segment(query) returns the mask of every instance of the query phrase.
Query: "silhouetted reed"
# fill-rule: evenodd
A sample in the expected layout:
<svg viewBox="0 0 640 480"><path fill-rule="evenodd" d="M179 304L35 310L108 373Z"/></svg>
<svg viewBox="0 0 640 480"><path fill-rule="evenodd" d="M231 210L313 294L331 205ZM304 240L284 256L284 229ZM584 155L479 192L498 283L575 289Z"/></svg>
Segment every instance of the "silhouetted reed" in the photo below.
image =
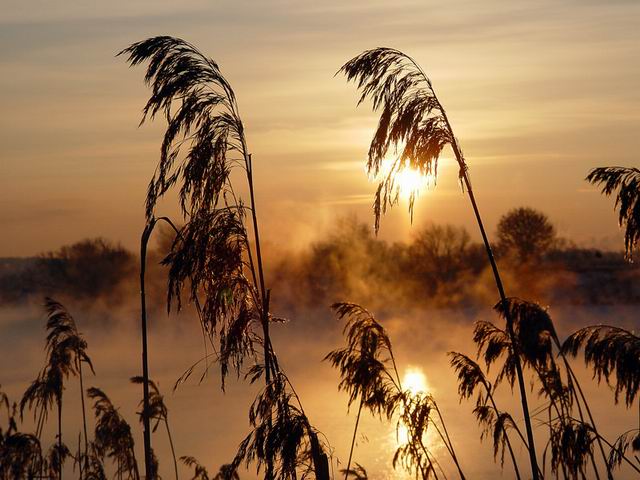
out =
<svg viewBox="0 0 640 480"><path fill-rule="evenodd" d="M88 396L95 402L93 406L96 420L94 445L98 456L110 458L116 467L116 473L119 478L125 478L131 480L140 480L140 475L134 449L134 441L130 427L103 391L92 386L87 392Z"/></svg>
<svg viewBox="0 0 640 480"><path fill-rule="evenodd" d="M25 391L20 403L21 416L27 407L34 410L34 417L36 421L36 435L39 439L49 412L55 402L57 406L58 428L58 446L49 452L50 465L54 464L57 468L61 479L64 461L68 455L68 448L63 444L62 431L62 403L64 387L64 380L70 375L79 376L83 420L85 449L85 456L88 450L88 445L84 399L82 364L86 363L93 373L93 367L90 359L86 352L87 344L78 331L74 320L64 306L52 299L46 297L45 306L48 316L46 327L48 332L46 345L47 361L45 366L38 376Z"/></svg>
<svg viewBox="0 0 640 480"><path fill-rule="evenodd" d="M6 410L7 422L6 430L0 426L0 477L4 480L11 480L19 478L35 478L42 473L45 466L40 440L37 435L33 434L20 432L17 427L18 421L18 407L16 403L11 404L6 394L0 390L0 406Z"/></svg>
<svg viewBox="0 0 640 480"><path fill-rule="evenodd" d="M612 194L617 190L615 206L619 211L618 216L619 225L625 227L625 249L627 257L630 261L633 256L633 251L640 239L640 169L631 167L617 167L601 167L593 169L585 179L593 184L602 186L602 193L608 196Z"/></svg>
<svg viewBox="0 0 640 480"><path fill-rule="evenodd" d="M538 394L546 401L542 407L533 412L532 417L548 430L547 442L544 450L542 466L549 464L553 475L574 479L583 478L590 473L600 479L600 469L606 470L607 478L613 478L613 467L623 462L638 470L624 454L626 437L621 442L619 448L607 441L597 429L588 401L566 355L576 355L581 346L586 343L591 327L573 334L564 343L560 341L549 313L537 304L509 297L506 307L514 320L515 348L508 333L488 321L477 321L474 331L474 340L478 349L478 356L483 359L488 369L496 363L499 367L493 382L489 381L479 365L463 354L450 351L451 363L458 376L460 399L469 399L478 391L474 414L484 428L483 435L489 434L493 437L494 457L500 455L501 465L504 461L505 447L510 453L516 474L519 478L518 466L509 435L511 429L527 448L527 442L511 414L499 410L495 400L495 391L505 380L513 390L516 381L515 356L517 351L524 367L533 372L539 386ZM500 302L495 307L500 316L506 316L505 304ZM602 352L604 348L600 345L589 352ZM607 379L613 370L609 369L602 373ZM595 456L601 456L601 465ZM604 365L605 359L597 359ZM591 363L595 357L589 357Z"/></svg>
<svg viewBox="0 0 640 480"><path fill-rule="evenodd" d="M438 159L442 151L447 145L451 146L459 167L459 180L469 197L487 253L501 301L505 303L507 298L493 253L486 234L472 188L467 164L458 141L455 136L446 112L439 100L429 78L412 58L397 50L388 48L378 48L366 51L347 62L340 70L349 81L353 80L361 92L359 104L368 98L372 101L373 109L381 111L380 118L369 149L367 167L370 174L376 176L380 173L388 154L395 154L396 158L378 186L374 203L375 225L378 231L381 214L399 201L399 186L396 176L406 168L412 168L425 175L437 176ZM514 359L528 442L532 475L534 480L539 478L531 419L526 396L526 389L518 354ZM507 314L506 321L508 335L514 337L512 320ZM410 192L409 211L413 215L415 192Z"/></svg>
<svg viewBox="0 0 640 480"><path fill-rule="evenodd" d="M164 398L155 382L150 379L149 381L150 393L148 406L149 410L146 415L151 421L155 422L152 427L152 433L155 433L161 421L165 427L173 459L176 480L178 480L178 467L176 454L168 418L168 409L164 402ZM131 378L131 382L135 384L142 384L144 380L141 376L136 376ZM141 410L139 413L141 423L145 415ZM140 403L140 407L144 409L144 399Z"/></svg>
<svg viewBox="0 0 640 480"><path fill-rule="evenodd" d="M359 408L353 435L347 468L343 470L346 480L351 472L351 461L362 408L366 408L374 415L391 420L398 413L397 431L406 426L408 436L406 443L399 445L393 457L393 468L400 466L420 479L438 478L437 468L444 474L437 460L425 443L424 438L429 428L434 429L445 447L455 466L461 479L465 478L456 454L443 417L434 398L429 394L422 392L413 393L403 388L390 340L384 328L369 311L354 303L338 303L331 305L339 319L346 319L344 330L347 346L333 351L325 357L340 373L339 389L346 391L349 396L349 406L354 402L359 400Z"/></svg>
<svg viewBox="0 0 640 480"><path fill-rule="evenodd" d="M195 306L203 329L212 340L216 338L215 357L221 368L222 388L230 369L239 376L246 358L257 364L257 377L264 377L265 389L250 412L250 418L254 431L242 443L234 463L256 460L258 468L265 467L265 479L294 478L309 445L314 446L312 458L320 460L323 454L311 427L291 386L280 369L270 338L270 290L266 287L254 189L253 164L235 94L216 62L204 56L192 45L180 39L160 35L137 43L122 51L132 66L148 61L145 82L151 86L152 94L144 109L142 123L160 113L164 115L168 123L162 144L159 163L148 189L146 205L147 226L143 235L141 253L146 252L146 243L156 222L155 211L158 200L174 186L178 189L180 207L185 224L177 233L170 252L163 262L169 269L167 306L180 310L184 291ZM142 287L143 374L144 412L148 412L150 400L147 355L145 296ZM248 190L249 204L245 205L239 196L231 174L235 168L243 172L246 182L239 187ZM151 446L149 419L145 417L145 450L148 465ZM144 260L142 260L141 283L144 288ZM324 467L315 464L315 474L321 479L318 468ZM271 441L285 442L276 447ZM247 222L251 225L251 242Z"/></svg>
<svg viewBox="0 0 640 480"><path fill-rule="evenodd" d="M500 456L500 466L504 467L505 450L508 450L513 466L515 477L519 480L521 478L515 454L508 433L509 429L516 432L526 448L526 442L516 423L508 412L499 410L494 397L494 385L487 379L480 366L466 355L455 352L449 352L451 365L457 373L458 379L458 392L461 399L469 399L477 392L476 405L473 412L483 429L481 439L488 437L492 439L493 445L494 461Z"/></svg>
<svg viewBox="0 0 640 480"><path fill-rule="evenodd" d="M241 480L233 465L227 464L221 466L216 476L210 477L207 469L203 466L193 457L188 456L184 456L179 459L187 466L193 468L193 472L194 474L191 480Z"/></svg>

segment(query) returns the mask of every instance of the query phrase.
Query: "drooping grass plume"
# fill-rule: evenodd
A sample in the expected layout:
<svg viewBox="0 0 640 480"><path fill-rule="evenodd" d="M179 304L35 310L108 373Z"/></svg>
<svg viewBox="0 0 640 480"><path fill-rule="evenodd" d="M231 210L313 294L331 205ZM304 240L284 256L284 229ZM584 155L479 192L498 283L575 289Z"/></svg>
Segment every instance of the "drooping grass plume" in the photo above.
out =
<svg viewBox="0 0 640 480"><path fill-rule="evenodd" d="M49 412L53 405L57 405L58 443L57 450L51 452L58 467L58 478L62 477L63 462L68 455L63 455L67 448L63 443L62 432L62 417L64 382L70 375L77 375L80 379L82 408L85 444L85 457L88 450L88 445L83 387L82 364L87 364L93 373L93 367L87 352L87 344L78 331L74 319L63 305L50 298L45 298L45 306L48 316L46 327L48 332L46 342L47 362L38 376L26 390L20 402L20 411L22 417L26 408L33 409L36 422L36 435L39 439Z"/></svg>
<svg viewBox="0 0 640 480"><path fill-rule="evenodd" d="M362 407L367 409L373 414L391 420L398 412L397 431L404 426L407 430L407 441L397 447L392 463L395 468L401 466L410 474L422 479L439 478L436 469L442 469L439 463L425 443L424 438L429 428L434 429L442 441L459 474L461 480L465 478L456 454L443 417L433 396L423 393L413 393L403 389L389 337L383 327L369 311L357 304L344 302L331 305L339 319L347 319L344 329L347 345L343 348L332 351L324 358L340 371L341 380L338 387L349 394L349 405L359 399L359 409L353 436L347 468L343 470L346 480L353 471L350 467Z"/></svg>
<svg viewBox="0 0 640 480"><path fill-rule="evenodd" d="M300 400L289 380L283 372L279 371L257 396L250 409L249 416L252 431L241 443L232 464L234 471L242 464L248 466L255 462L258 473L264 468L265 475L269 475L268 465L273 465L272 475L275 480L296 480L300 474L304 478L313 472L318 480L329 480L329 466L324 446L318 441L318 431L311 425ZM254 382L261 377L264 366L258 364L250 373Z"/></svg>
<svg viewBox="0 0 640 480"><path fill-rule="evenodd" d="M625 228L625 251L627 258L631 261L633 257L633 252L640 239L640 169L632 167L601 167L593 169L587 176L586 180L595 185L601 185L602 193L608 196L612 195L617 189L615 206L618 210L618 219L620 226Z"/></svg>
<svg viewBox="0 0 640 480"><path fill-rule="evenodd" d="M379 227L380 218L387 208L398 202L399 194L398 174L406 168L411 168L427 175L437 176L438 157L446 146L451 146L459 168L458 176L461 184L468 194L479 228L501 301L506 302L506 296L494 255L485 230L472 187L467 164L446 112L437 96L430 80L414 59L397 50L389 48L376 48L364 52L347 62L340 70L350 80L354 81L361 92L360 103L368 98L372 101L373 109L381 112L377 128L369 149L367 166L370 174L377 176L387 155L395 156L390 169L378 186L374 203L376 231ZM519 357L515 354L514 362L528 441L532 478L538 480L539 472L525 384ZM512 319L507 314L506 323L508 336L513 337ZM413 215L415 195L415 191L410 195L409 210Z"/></svg>
<svg viewBox="0 0 640 480"><path fill-rule="evenodd" d="M0 405L5 406L7 417L7 426L5 430L0 424L0 479L36 478L44 473L45 462L40 441L36 434L19 432L17 425L18 407L15 403L11 405L6 394L0 390Z"/></svg>
<svg viewBox="0 0 640 480"><path fill-rule="evenodd" d="M101 458L108 457L115 463L116 473L119 477L131 480L140 480L140 476L134 449L134 441L130 427L103 391L92 386L87 392L89 398L95 402L93 406L96 420L94 442L97 455Z"/></svg>
<svg viewBox="0 0 640 480"><path fill-rule="evenodd" d="M63 443L58 442L50 447L46 455L45 460L50 478L57 478L59 475L67 458L71 456L71 453L68 447Z"/></svg>
<svg viewBox="0 0 640 480"><path fill-rule="evenodd" d="M161 112L169 123L162 143L160 161L148 189L146 206L147 226L143 235L141 251L146 250L146 244L156 221L154 215L156 203L171 187L179 184L179 202L186 223L182 235L178 235L166 262L170 267L169 308L174 297L179 308L182 285L188 278L191 285L190 300L196 303L203 327L212 335L219 335L231 349L242 346L240 351L228 352L228 358L239 366L244 358L246 340L250 335L246 322L248 318L257 320L268 339L268 311L253 194L252 167L234 92L214 61L203 56L195 47L180 39L162 36L135 43L120 53L126 55L131 66L149 61L144 81L152 87L152 94L145 107L142 122ZM235 194L230 177L233 166L244 168L250 190L257 258L254 262L248 243L244 222L244 207ZM147 404L149 395L147 355L145 301L142 293L143 367L143 394ZM151 445L149 424L145 419L145 459L149 465ZM244 277L247 258L253 281L234 283L235 289L227 290L229 284ZM269 341L264 341L265 362L270 370ZM209 270L214 262L224 263L226 268L223 272ZM220 273L232 274L221 282L209 282ZM221 359L223 383L230 363ZM246 241L238 245L236 233L239 227ZM200 309L198 295L201 291L206 300ZM144 283L143 264L140 283ZM172 110L174 103L180 106Z"/></svg>
<svg viewBox="0 0 640 480"><path fill-rule="evenodd" d="M366 469L360 464L356 463L353 469L342 469L340 472L350 476L356 480L368 480L368 475Z"/></svg>
<svg viewBox="0 0 640 480"><path fill-rule="evenodd" d="M3 434L0 452L0 474L2 474L2 478L10 479L29 478L36 478L40 473L42 469L44 461L39 440L35 435L14 431L9 431Z"/></svg>
<svg viewBox="0 0 640 480"><path fill-rule="evenodd" d="M375 414L391 417L387 409L394 404L391 400L394 390L393 379L388 377L385 363L391 360L391 343L384 329L374 318L370 312L358 305L350 303L332 305L339 319L347 318L343 331L347 339L348 346L342 349L332 351L324 358L339 370L341 378L338 388L347 392L349 396L348 406L359 399L359 405L347 465L343 472L346 480L351 473L351 464L362 408L365 407Z"/></svg>
<svg viewBox="0 0 640 480"><path fill-rule="evenodd" d="M51 355L54 351L59 351L58 355L68 356L73 358L74 367L73 372L79 377L83 427L83 434L85 450L83 455L88 459L89 442L87 428L87 423L84 393L84 377L82 367L83 363L87 365L92 373L95 374L92 362L87 352L88 345L78 330L76 323L73 317L63 305L56 301L47 297L45 300L45 307L48 315L47 328L48 332L47 339L47 349ZM61 451L61 444L58 449Z"/></svg>
<svg viewBox="0 0 640 480"><path fill-rule="evenodd" d="M449 352L450 362L458 377L458 392L460 400L471 398L477 390L476 405L474 409L474 414L480 424L484 427L481 438L490 437L493 442L494 461L500 456L500 465L504 466L505 451L508 450L513 465L515 477L519 480L521 478L516 458L509 435L509 430L515 431L526 446L526 442L516 423L509 413L498 409L493 393L494 389L492 384L486 377L480 366L467 356L456 352Z"/></svg>
<svg viewBox="0 0 640 480"><path fill-rule="evenodd" d="M562 346L563 352L574 357L578 355L579 351L583 350L585 363L593 368L594 374L599 381L604 380L613 383L616 403L623 396L625 404L629 406L636 400L640 387L640 338L631 332L619 327L604 325L596 325L583 328L570 335Z"/></svg>
<svg viewBox="0 0 640 480"><path fill-rule="evenodd" d="M178 470L177 459L168 417L168 409L164 402L164 398L155 382L150 379L149 382L150 392L148 406L149 410L145 416L155 423L152 427L152 432L156 431L160 423L164 423L173 459L175 476L178 480ZM145 380L140 376L131 377L131 382L135 384L142 384ZM142 422L145 417L144 413L139 411L140 421ZM141 408L145 408L144 399L140 403Z"/></svg>

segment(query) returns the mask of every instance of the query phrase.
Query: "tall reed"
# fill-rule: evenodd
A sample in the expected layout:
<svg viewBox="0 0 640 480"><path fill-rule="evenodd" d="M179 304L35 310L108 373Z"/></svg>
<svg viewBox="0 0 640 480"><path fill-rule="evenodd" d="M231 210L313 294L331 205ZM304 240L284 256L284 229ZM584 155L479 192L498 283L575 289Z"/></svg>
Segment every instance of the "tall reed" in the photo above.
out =
<svg viewBox="0 0 640 480"><path fill-rule="evenodd" d="M376 48L362 53L345 64L341 69L349 81L353 80L362 92L359 103L370 97L374 110L381 110L380 120L369 149L367 168L370 174L378 175L390 150L397 155L384 179L379 183L374 204L376 230L378 231L381 213L398 202L399 194L397 174L408 167L418 170L423 174L437 176L438 157L447 144L452 148L459 168L459 179L469 198L485 247L501 302L506 304L507 299L501 277L489 242L473 191L467 164L446 112L438 98L430 80L414 59L397 50L388 48ZM539 475L532 427L520 357L515 355L515 364L521 403L526 429L532 478L538 480ZM509 337L514 338L513 320L507 313L506 321ZM410 213L414 210L415 191L410 194Z"/></svg>
<svg viewBox="0 0 640 480"><path fill-rule="evenodd" d="M270 325L274 318L270 311L270 290L266 285L255 194L253 157L249 150L235 93L216 62L202 55L194 46L183 40L166 36L159 36L135 43L121 52L132 66L148 61L145 82L151 86L152 94L144 109L142 122L162 113L167 121L159 163L148 188L146 211L148 226L154 222L157 201L174 186L178 188L180 210L185 223L176 236L170 252L163 262L169 269L167 306L180 310L184 290L195 307L203 329L212 338L217 340L216 355L221 370L222 388L230 369L240 376L245 359L253 360L256 364L251 370L254 378L264 378L265 388L254 405L261 405L260 412L250 411L250 420L255 430L241 445L233 465L256 459L259 467L264 465L267 480L296 475L302 442L311 449L313 459L323 463L320 443L313 441L316 436L289 381L280 368L271 342ZM303 434L291 439L290 449L273 446L266 450L257 442L269 434L280 435L276 427L284 427L294 417L298 418ZM149 390L144 293L141 292L142 307L144 412L149 408ZM238 170L244 175L244 182L231 181L233 170ZM236 187L248 193L249 204L245 206ZM150 437L144 442L149 464ZM144 281L144 265L141 265L141 285ZM316 465L316 474L325 467ZM150 430L147 418L144 431Z"/></svg>

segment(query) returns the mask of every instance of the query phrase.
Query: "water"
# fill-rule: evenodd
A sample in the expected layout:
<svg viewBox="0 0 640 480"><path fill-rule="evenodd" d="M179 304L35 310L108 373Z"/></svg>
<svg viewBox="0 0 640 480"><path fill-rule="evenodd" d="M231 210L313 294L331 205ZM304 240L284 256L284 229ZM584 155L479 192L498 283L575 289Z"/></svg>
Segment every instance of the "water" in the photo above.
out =
<svg viewBox="0 0 640 480"><path fill-rule="evenodd" d="M202 384L198 382L202 369L197 369L189 380L172 393L172 387L177 378L204 355L202 335L195 319L188 314L170 318L156 311L150 315L150 374L164 393L177 454L194 456L214 474L220 464L231 462L239 443L249 431L248 409L260 387L232 377L228 380L225 393L221 393L218 368L214 365ZM431 392L441 407L467 478L500 478L500 467L494 463L490 439L480 443L480 431L472 414L473 402L458 403L455 374L448 364L447 351L454 350L473 356L475 352L471 339L473 321L480 319L495 319L490 310L427 310L380 316L393 341L401 373L409 369L421 371ZM334 468L344 468L348 454L357 406L347 413L347 395L337 391L338 373L322 360L329 351L342 346L341 327L328 310L321 309L298 315L290 323L273 326L273 342L282 366L294 384L312 423L326 435L332 448ZM133 427L138 455L142 466L142 431L136 415L142 388L128 382L129 377L140 374L140 341L137 305L114 308L106 304L87 309L66 303L89 344L89 353L96 368L96 376L85 379L85 386L97 386L107 393ZM35 304L0 308L0 350L2 354L1 386L12 400L18 400L29 382L35 378L44 361L45 316L40 306ZM353 461L364 465L372 479L403 478L402 474L393 471L391 461L396 444L395 424L363 414ZM614 405L612 390L606 385L597 386L577 359L574 365L589 398L599 428L610 439L637 424L637 411ZM605 307L566 306L550 310L562 336L580 326L599 323L615 324L631 329L639 327L637 306ZM81 427L79 387L71 379L64 393L64 437L74 446ZM153 444L160 459L163 478L173 478L173 468L165 432L160 427L153 437ZM520 419L518 398L505 385L498 397L499 406ZM454 472L437 439L427 437L450 478ZM43 443L48 446L54 437L55 417L52 413ZM526 452L517 447L523 473L526 467ZM506 457L503 478L512 478L511 465ZM533 410L541 403L533 391L529 395ZM252 466L248 472L241 472L242 478L256 478L255 471ZM538 430L538 449L543 449L544 430ZM623 470L620 478L634 478L628 471ZM183 478L187 478L185 467L180 466ZM25 418L27 430L31 419Z"/></svg>

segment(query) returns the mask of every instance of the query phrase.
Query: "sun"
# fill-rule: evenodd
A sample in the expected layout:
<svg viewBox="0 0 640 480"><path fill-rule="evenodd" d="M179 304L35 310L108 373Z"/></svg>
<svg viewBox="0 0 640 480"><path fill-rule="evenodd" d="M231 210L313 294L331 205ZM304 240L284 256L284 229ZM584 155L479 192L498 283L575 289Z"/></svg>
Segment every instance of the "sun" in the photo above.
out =
<svg viewBox="0 0 640 480"><path fill-rule="evenodd" d="M429 177L424 175L418 170L411 167L405 167L396 174L396 181L399 187L401 196L406 197L417 194L428 187L429 183Z"/></svg>
<svg viewBox="0 0 640 480"><path fill-rule="evenodd" d="M426 376L421 368L417 367L411 367L406 370L402 381L402 385L405 390L409 390L411 393L416 394L422 393L423 394L429 393L428 385L427 383Z"/></svg>
<svg viewBox="0 0 640 480"><path fill-rule="evenodd" d="M395 185L398 189L400 195L403 200L407 200L414 196L414 197L434 184L434 179L433 175L426 175L418 169L405 165L396 172L394 176ZM379 181L387 177L391 171L395 162L390 159L385 159L382 163L379 174L370 180Z"/></svg>

